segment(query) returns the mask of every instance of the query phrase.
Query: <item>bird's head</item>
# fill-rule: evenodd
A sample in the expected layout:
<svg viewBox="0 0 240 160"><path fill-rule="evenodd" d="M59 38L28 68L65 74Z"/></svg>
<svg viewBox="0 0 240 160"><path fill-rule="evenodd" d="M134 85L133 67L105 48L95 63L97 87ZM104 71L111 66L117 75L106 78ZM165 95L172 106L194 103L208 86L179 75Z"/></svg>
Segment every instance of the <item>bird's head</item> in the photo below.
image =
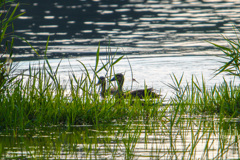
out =
<svg viewBox="0 0 240 160"><path fill-rule="evenodd" d="M120 73L116 74L111 80L112 81L118 81L118 83L123 84L124 80L124 75Z"/></svg>
<svg viewBox="0 0 240 160"><path fill-rule="evenodd" d="M101 76L100 75L98 83L95 85L101 85L105 83L106 82L105 77Z"/></svg>

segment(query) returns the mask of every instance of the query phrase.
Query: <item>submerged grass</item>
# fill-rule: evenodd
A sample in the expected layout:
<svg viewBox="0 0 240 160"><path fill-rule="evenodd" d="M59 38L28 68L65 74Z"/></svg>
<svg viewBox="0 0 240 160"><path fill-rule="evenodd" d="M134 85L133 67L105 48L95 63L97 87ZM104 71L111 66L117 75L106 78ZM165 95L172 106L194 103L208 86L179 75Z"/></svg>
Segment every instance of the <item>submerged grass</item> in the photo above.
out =
<svg viewBox="0 0 240 160"><path fill-rule="evenodd" d="M6 158L21 158L33 158L40 157L40 159L49 159L53 158L58 159L137 159L230 159L239 157L239 144L238 127L234 124L226 123L227 128L223 128L221 124L217 121L215 117L189 117L182 115L175 118L176 122L172 123L171 119L174 119L174 115L164 115L165 121L127 121L123 123L93 126L89 125L73 126L70 128L56 126L46 127L42 127L25 131L24 136L12 137L8 135L1 136L0 139L3 148L2 152L2 156Z"/></svg>

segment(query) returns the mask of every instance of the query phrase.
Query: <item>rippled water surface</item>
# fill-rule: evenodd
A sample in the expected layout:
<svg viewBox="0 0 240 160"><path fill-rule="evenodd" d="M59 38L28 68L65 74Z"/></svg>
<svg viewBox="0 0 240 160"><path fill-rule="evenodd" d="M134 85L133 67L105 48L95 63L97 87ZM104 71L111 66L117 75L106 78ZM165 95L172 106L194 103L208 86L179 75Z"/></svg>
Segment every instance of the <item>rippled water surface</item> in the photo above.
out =
<svg viewBox="0 0 240 160"><path fill-rule="evenodd" d="M15 27L16 33L25 38L38 49L44 49L48 35L50 39L48 54L51 57L62 57L95 54L98 43L101 42L102 49L109 45L115 48L118 47L118 53L129 54L147 54L176 55L193 55L220 54L211 45L205 42L205 40L216 41L220 44L224 43L220 34L226 34L229 38L236 37L232 25L239 26L240 10L240 1L234 0L123 0L119 1L99 0L87 1L83 0L73 1L51 1L43 0L38 2L27 0L22 0L20 12L27 12L15 22ZM18 41L16 47L21 57L32 56L35 54L26 43L22 43ZM107 51L102 50L102 55Z"/></svg>

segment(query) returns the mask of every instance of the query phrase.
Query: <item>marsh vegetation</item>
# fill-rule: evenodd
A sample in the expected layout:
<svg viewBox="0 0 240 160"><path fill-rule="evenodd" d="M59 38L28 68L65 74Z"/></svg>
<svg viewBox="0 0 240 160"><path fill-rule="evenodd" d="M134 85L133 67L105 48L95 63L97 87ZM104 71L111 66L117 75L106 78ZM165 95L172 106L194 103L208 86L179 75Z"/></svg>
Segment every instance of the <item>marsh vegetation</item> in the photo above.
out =
<svg viewBox="0 0 240 160"><path fill-rule="evenodd" d="M240 95L239 85L225 81L220 85L215 85L210 88L205 86L204 77L201 84L194 75L189 83L183 85L183 75L179 77L171 74L172 82L166 84L175 91L173 96L166 100L164 96L152 98L147 96L142 99L137 98L110 95L113 84L110 80L115 74L114 66L122 60L123 56L118 57L114 52L106 55L107 62L100 59L100 49L96 53L95 66L90 70L79 60L79 65L82 69L80 76L73 73L69 74L68 86L62 85L61 76L58 72L61 61L57 68L52 68L47 58L38 68L31 67L25 72L16 74L14 70L16 66L12 66L14 35L11 42L7 40L9 25L20 15L14 16L17 5L13 11L9 10L1 22L1 54L9 56L0 63L0 153L1 159L110 159L227 159L240 158L239 137L239 121L240 105L239 101ZM230 44L226 47L215 44L224 54L223 58L229 60L217 69L216 74L227 72L239 79L239 51L240 45L239 40L236 41L223 37ZM100 96L99 87L96 85L100 77L99 72L103 72L106 79L106 87L104 99ZM48 44L46 44L46 54ZM128 67L131 68L131 62Z"/></svg>

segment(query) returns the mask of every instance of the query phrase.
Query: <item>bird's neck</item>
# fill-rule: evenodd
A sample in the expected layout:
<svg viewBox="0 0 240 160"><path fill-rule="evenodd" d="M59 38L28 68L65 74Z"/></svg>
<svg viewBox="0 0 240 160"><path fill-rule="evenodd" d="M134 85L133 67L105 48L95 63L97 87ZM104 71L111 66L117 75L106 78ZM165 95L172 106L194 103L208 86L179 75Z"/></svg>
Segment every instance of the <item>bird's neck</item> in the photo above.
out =
<svg viewBox="0 0 240 160"><path fill-rule="evenodd" d="M101 96L104 97L105 97L106 85L106 83L103 83L101 89Z"/></svg>
<svg viewBox="0 0 240 160"><path fill-rule="evenodd" d="M124 80L121 80L119 83L119 85L118 90L122 92L122 91Z"/></svg>

